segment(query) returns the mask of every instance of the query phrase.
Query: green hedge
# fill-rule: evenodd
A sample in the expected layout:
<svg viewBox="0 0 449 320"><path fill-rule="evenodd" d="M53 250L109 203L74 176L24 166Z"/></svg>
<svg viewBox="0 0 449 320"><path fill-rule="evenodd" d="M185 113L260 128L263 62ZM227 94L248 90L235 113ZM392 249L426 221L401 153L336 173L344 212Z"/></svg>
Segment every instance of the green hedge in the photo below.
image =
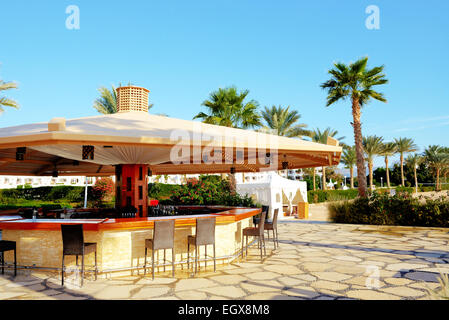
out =
<svg viewBox="0 0 449 320"><path fill-rule="evenodd" d="M349 189L347 190L318 190L314 191L312 190L308 191L308 203L320 203L322 202L333 201L350 200L356 198L358 195L358 189Z"/></svg>
<svg viewBox="0 0 449 320"><path fill-rule="evenodd" d="M346 201L343 203L337 203L329 204L329 209L332 221L336 223L383 225L417 226L434 227L449 227L449 200L442 198L435 200L429 200L422 202L406 193L399 193L395 196L391 196L384 194L375 193L368 198L357 198L353 201Z"/></svg>
<svg viewBox="0 0 449 320"><path fill-rule="evenodd" d="M341 201L355 199L358 195L358 189L349 189L347 190L315 190L317 191L309 190L308 193L308 203L318 203L336 201ZM397 187L393 189L398 193L402 193L411 194L415 192L415 187ZM381 188L375 190L376 193L381 194L390 194L391 189ZM435 189L432 187L425 187L428 188L433 188L432 192Z"/></svg>
<svg viewBox="0 0 449 320"><path fill-rule="evenodd" d="M148 188L148 196L153 199L160 199L169 198L174 192L179 190L181 187L180 185L176 185L159 183L149 183Z"/></svg>

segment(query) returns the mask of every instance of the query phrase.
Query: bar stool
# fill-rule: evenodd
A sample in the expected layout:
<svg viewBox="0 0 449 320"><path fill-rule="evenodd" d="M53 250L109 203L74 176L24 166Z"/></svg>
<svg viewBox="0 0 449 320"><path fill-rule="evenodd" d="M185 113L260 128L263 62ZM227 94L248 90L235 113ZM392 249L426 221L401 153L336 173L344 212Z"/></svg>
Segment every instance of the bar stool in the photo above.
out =
<svg viewBox="0 0 449 320"><path fill-rule="evenodd" d="M172 276L174 277L175 272L174 259L175 261L174 243L175 220L162 220L154 222L154 228L153 239L145 239L145 257L144 274L146 274L147 256L147 252L148 248L152 250L152 277L154 281L154 254L155 250L164 250L164 270L165 272L166 253L166 249L172 249Z"/></svg>
<svg viewBox="0 0 449 320"><path fill-rule="evenodd" d="M262 208L261 212L266 212L266 217L268 220L269 213L269 209L270 207L265 205L261 205L263 206L260 208ZM258 224L260 220L261 219L256 216L260 216L261 214L254 216L253 219L253 224L256 225Z"/></svg>
<svg viewBox="0 0 449 320"><path fill-rule="evenodd" d="M262 252L262 245L264 250L264 254L266 255L266 251L264 237L264 226L265 220L267 213L262 211L260 220L257 227L248 227L244 229L243 229L242 233L246 240L246 257L248 254L248 238L249 236L258 237L258 245L260 248L260 253L261 259L263 259ZM243 257L243 238L242 240L242 259Z"/></svg>
<svg viewBox="0 0 449 320"><path fill-rule="evenodd" d="M13 250L14 252L14 276L18 275L17 274L16 252L16 241L0 240L0 251L2 254L2 274L4 274L4 255L5 251L8 251Z"/></svg>
<svg viewBox="0 0 449 320"><path fill-rule="evenodd" d="M268 236L268 240L270 240L270 236L269 238L270 232L268 231L272 230L273 234L273 242L275 250L277 246L278 249L279 247L278 235L277 226L277 221L279 209L277 207L274 211L273 217L272 221L265 221L264 226L264 230L267 230Z"/></svg>
<svg viewBox="0 0 449 320"><path fill-rule="evenodd" d="M84 272L84 256L90 253L95 252L95 280L97 280L97 275L98 271L97 264L97 243L84 243L83 224L76 224L74 225L61 225L61 229L63 245L62 266L62 285L64 285L64 276L65 268L64 259L66 255L76 255L76 264L78 267L78 256L82 255L81 274L81 286L83 286Z"/></svg>
<svg viewBox="0 0 449 320"><path fill-rule="evenodd" d="M190 262L190 245L195 245L195 273L197 273L198 258L198 254L199 246L204 245L205 247L205 269L207 266L207 245L213 245L213 254L214 268L214 272L216 272L216 256L215 237L215 233L216 217L210 218L200 218L196 219L196 228L195 235L189 235L187 240L188 244L187 261L187 265L189 270Z"/></svg>

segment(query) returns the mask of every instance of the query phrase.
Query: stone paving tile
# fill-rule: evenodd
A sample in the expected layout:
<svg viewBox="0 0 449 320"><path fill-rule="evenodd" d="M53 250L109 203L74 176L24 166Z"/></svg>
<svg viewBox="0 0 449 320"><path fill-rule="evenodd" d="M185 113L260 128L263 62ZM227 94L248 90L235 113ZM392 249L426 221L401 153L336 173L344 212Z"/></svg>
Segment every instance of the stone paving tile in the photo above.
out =
<svg viewBox="0 0 449 320"><path fill-rule="evenodd" d="M382 291L396 295L408 298L414 298L422 296L426 294L426 292L406 287L407 286L399 286L397 287L391 287L383 289L382 290Z"/></svg>
<svg viewBox="0 0 449 320"><path fill-rule="evenodd" d="M217 295L223 297L231 298L236 299L244 297L246 294L243 290L238 287L234 286L221 286L217 287L213 287L211 288L199 289L202 291Z"/></svg>
<svg viewBox="0 0 449 320"><path fill-rule="evenodd" d="M153 281L150 276L143 277L143 273L109 279L100 278L96 281L87 277L81 289L78 282L68 283L63 288L60 284L60 275L55 273L20 271L18 276L14 278L10 270L6 270L5 275L0 277L0 299L45 299L66 300L89 299L186 299L193 300L224 299L241 300L290 299L295 300L312 299L316 300L369 299L429 299L428 289L437 289L440 272L449 273L449 237L447 229L321 224L285 223L279 222L280 248L274 251L270 243L267 247L267 256L261 261L256 246L250 247L248 256L225 265L218 265L216 274L211 266L204 268L192 279L192 272L185 269L177 270L175 279L164 273L158 274Z"/></svg>
<svg viewBox="0 0 449 320"><path fill-rule="evenodd" d="M210 287L214 285L214 282L210 280L201 278L193 278L191 279L182 279L177 282L175 287L175 291L189 290L193 290L197 289Z"/></svg>
<svg viewBox="0 0 449 320"><path fill-rule="evenodd" d="M285 287L286 286L282 285L278 282L273 280L260 282L251 281L247 281L242 283L239 286L250 293L272 292L280 292L278 291Z"/></svg>
<svg viewBox="0 0 449 320"><path fill-rule="evenodd" d="M141 288L137 292L133 293L131 297L133 299L140 299L138 300L145 299L151 299L155 297L163 296L169 292L170 288L166 287L145 287L145 286Z"/></svg>
<svg viewBox="0 0 449 320"><path fill-rule="evenodd" d="M359 299L368 300L397 300L402 299L399 297L394 295L376 291L374 290L351 290L346 293L348 297Z"/></svg>
<svg viewBox="0 0 449 320"><path fill-rule="evenodd" d="M176 295L179 299L184 300L204 300L207 298L207 294L205 292L197 291L180 291L182 292L177 292Z"/></svg>

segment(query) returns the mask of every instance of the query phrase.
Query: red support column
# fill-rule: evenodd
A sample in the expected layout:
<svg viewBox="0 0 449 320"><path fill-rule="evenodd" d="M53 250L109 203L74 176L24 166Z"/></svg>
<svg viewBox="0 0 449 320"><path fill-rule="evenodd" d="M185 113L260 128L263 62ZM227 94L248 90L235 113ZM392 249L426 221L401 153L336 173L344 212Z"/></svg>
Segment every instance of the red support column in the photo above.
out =
<svg viewBox="0 0 449 320"><path fill-rule="evenodd" d="M135 207L138 210L137 217L146 217L148 210L148 185L147 181L148 171L148 166L139 164L131 165L116 165L116 208L131 206Z"/></svg>

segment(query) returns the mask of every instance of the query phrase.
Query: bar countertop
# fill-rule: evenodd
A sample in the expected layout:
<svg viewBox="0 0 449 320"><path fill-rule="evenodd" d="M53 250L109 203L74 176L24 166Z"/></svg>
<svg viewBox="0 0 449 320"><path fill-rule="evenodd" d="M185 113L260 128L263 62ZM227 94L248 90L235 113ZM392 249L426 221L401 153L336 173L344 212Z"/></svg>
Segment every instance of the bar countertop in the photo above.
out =
<svg viewBox="0 0 449 320"><path fill-rule="evenodd" d="M19 216L3 217L0 221L0 229L7 230L34 230L61 231L61 224L82 224L85 231L104 231L125 230L148 229L152 229L156 220L175 219L175 227L188 226L194 226L197 218L216 217L216 224L224 224L239 221L261 213L261 208L233 208L231 209L216 213L196 215L170 216L155 217L133 218L107 219L39 219L35 220L29 219L23 219Z"/></svg>

